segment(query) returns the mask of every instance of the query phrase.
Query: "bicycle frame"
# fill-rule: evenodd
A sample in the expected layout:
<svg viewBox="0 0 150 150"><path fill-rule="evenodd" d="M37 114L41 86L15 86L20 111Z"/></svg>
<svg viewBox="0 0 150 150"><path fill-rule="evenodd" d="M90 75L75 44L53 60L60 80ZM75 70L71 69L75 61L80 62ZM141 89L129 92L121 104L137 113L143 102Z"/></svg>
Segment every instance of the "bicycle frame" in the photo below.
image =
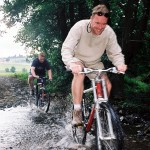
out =
<svg viewBox="0 0 150 150"><path fill-rule="evenodd" d="M43 83L46 82L47 77L46 79L46 77L42 77L38 79L37 78L36 90L36 94L38 94L38 89L39 85L41 87L39 88L42 92L43 94L43 92L45 89L45 84L47 83ZM38 84L38 80L42 80L39 82ZM44 95L42 94L42 97L46 95ZM44 81L44 80L45 80L46 81Z"/></svg>
<svg viewBox="0 0 150 150"><path fill-rule="evenodd" d="M47 88L47 82L48 83L50 84L50 83L49 79L48 82L47 81L48 78L46 77L41 77L38 79L36 79L36 82L34 86L35 93L35 97L32 99L30 101L31 106L33 106L33 103L37 108L39 110L47 113L49 111L50 105L50 98L51 100L50 95L50 93Z"/></svg>
<svg viewBox="0 0 150 150"><path fill-rule="evenodd" d="M107 102L108 100L108 98L107 93L105 80L100 77L100 75L99 73L96 77L96 78L91 80L92 84L92 88L87 89L82 93L87 93L91 91L93 91L94 101L94 106L93 104L92 108L87 124L85 126L85 131L88 132L90 131L94 118L94 114L96 117L98 132L99 136L98 137L102 140L106 140L115 139L115 136L113 130L111 118L111 115L109 111L107 111L108 122L109 132L110 133L108 137L103 136L102 132L101 121L99 116L100 108L100 104L103 103Z"/></svg>
<svg viewBox="0 0 150 150"><path fill-rule="evenodd" d="M37 79L36 88L36 105L38 108L41 103L41 100L43 102L47 94L46 95L46 90L45 85L46 87L45 83L46 85L46 79L48 78L44 77L39 77L41 78Z"/></svg>

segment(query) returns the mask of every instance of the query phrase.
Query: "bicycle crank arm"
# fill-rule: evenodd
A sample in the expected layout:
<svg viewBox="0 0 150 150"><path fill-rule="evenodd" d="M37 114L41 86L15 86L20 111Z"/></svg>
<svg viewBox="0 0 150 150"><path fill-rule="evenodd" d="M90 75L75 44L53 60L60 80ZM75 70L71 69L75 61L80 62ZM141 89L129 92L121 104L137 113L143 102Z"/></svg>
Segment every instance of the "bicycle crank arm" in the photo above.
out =
<svg viewBox="0 0 150 150"><path fill-rule="evenodd" d="M109 140L116 139L114 135L111 135L108 137L99 136L100 139L103 140Z"/></svg>

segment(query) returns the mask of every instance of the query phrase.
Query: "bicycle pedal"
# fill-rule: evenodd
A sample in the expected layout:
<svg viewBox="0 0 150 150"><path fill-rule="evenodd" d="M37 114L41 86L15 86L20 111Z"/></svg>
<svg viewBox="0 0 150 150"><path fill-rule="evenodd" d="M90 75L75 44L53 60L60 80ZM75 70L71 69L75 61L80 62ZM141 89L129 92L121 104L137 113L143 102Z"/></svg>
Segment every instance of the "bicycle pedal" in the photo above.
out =
<svg viewBox="0 0 150 150"><path fill-rule="evenodd" d="M83 124L76 124L74 125L73 126L73 127L78 128L82 128L83 126Z"/></svg>
<svg viewBox="0 0 150 150"><path fill-rule="evenodd" d="M46 96L45 92L44 94L42 94L43 97L47 97Z"/></svg>

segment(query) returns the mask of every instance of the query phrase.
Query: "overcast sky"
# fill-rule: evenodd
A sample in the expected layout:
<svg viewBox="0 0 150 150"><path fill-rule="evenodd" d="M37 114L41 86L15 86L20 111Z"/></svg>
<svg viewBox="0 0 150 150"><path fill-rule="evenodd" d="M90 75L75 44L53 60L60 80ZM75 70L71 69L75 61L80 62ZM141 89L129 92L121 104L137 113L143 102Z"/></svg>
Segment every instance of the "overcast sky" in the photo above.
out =
<svg viewBox="0 0 150 150"><path fill-rule="evenodd" d="M0 25L0 30L6 30L7 33L5 34L3 34L2 38L0 35L0 57L4 57L18 55L20 54L25 55L25 51L24 48L21 43L16 43L14 42L15 40L14 36L16 35L19 28L19 26L16 26L9 29L7 29L5 25L0 21ZM3 15L1 11L0 12L0 20L3 18ZM3 0L0 0L0 5L4 4L3 3Z"/></svg>

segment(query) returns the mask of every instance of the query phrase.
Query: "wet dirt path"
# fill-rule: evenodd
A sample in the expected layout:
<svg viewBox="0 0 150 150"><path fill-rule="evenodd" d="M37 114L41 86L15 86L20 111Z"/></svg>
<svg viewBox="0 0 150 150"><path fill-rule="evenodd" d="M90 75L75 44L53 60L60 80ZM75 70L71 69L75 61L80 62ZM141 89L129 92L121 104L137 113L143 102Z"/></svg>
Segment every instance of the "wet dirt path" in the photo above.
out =
<svg viewBox="0 0 150 150"><path fill-rule="evenodd" d="M72 137L71 128L70 121L71 123L71 102L67 99L62 96L53 96L51 104L50 111L46 114L40 111L35 107L31 107L29 103L30 98L33 98L29 94L29 90L27 85L21 81L15 78L9 77L0 77L0 137L0 150L11 150L9 149L18 150L95 150L92 140L89 140L85 146L79 145L74 142ZM141 137L141 139L136 137L136 130L133 134L132 132L135 127L131 128L128 124L126 127L125 150L146 150L150 149L148 138Z"/></svg>

